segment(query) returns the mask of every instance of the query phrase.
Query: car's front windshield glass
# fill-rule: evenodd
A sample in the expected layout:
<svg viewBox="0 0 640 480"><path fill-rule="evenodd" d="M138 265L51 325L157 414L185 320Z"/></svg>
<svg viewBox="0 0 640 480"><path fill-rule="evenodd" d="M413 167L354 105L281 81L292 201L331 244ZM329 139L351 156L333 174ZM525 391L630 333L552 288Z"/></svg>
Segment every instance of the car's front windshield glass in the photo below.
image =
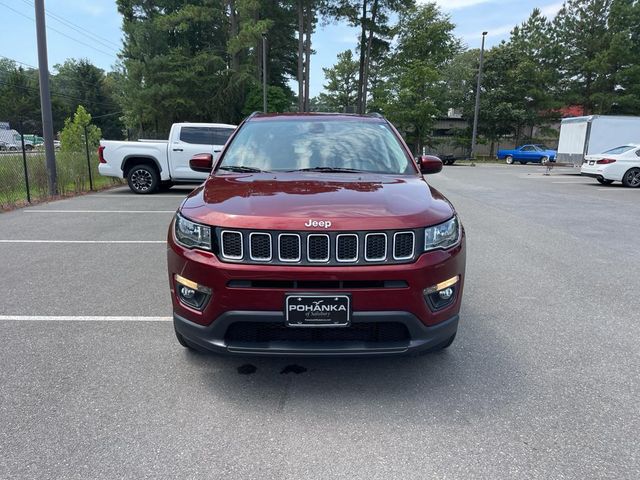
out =
<svg viewBox="0 0 640 480"><path fill-rule="evenodd" d="M249 121L239 131L225 153L219 168L239 171L239 169L254 169L264 171L296 171L300 170L349 171L395 174L415 174L416 170L391 128L385 123L356 118L336 119L317 117L310 117L305 119L295 118L271 119L264 121Z"/></svg>
<svg viewBox="0 0 640 480"><path fill-rule="evenodd" d="M633 149L637 147L631 146L621 146L614 148L603 152L603 153L608 154L621 154Z"/></svg>

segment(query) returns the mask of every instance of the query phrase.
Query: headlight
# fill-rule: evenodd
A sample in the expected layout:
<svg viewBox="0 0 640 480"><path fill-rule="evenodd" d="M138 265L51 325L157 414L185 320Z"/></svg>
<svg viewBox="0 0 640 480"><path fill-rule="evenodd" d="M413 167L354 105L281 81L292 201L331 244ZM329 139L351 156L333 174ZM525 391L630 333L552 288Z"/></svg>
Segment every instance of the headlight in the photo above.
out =
<svg viewBox="0 0 640 480"><path fill-rule="evenodd" d="M192 222L177 214L175 220L175 238L179 244L188 248L197 248L209 250L212 250L211 233L211 227Z"/></svg>
<svg viewBox="0 0 640 480"><path fill-rule="evenodd" d="M438 249L446 249L455 246L458 242L460 238L460 224L457 216L455 216L448 221L438 225L426 228L425 231L425 241L424 250L427 251Z"/></svg>

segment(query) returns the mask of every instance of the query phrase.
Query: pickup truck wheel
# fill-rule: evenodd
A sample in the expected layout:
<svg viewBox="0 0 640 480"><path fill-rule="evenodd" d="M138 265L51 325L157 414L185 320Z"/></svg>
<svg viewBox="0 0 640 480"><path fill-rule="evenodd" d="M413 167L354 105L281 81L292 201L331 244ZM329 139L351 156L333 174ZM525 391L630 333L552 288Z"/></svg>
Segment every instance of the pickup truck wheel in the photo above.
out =
<svg viewBox="0 0 640 480"><path fill-rule="evenodd" d="M510 165L513 164L513 157L510 155L506 156L505 159L506 163Z"/></svg>
<svg viewBox="0 0 640 480"><path fill-rule="evenodd" d="M596 180L601 184L605 185L609 185L613 183L613 180L611 180L605 179L601 177L597 177Z"/></svg>
<svg viewBox="0 0 640 480"><path fill-rule="evenodd" d="M625 187L636 188L640 187L640 168L632 168L626 172L622 178L622 182Z"/></svg>
<svg viewBox="0 0 640 480"><path fill-rule="evenodd" d="M154 193L157 189L160 182L157 170L153 167L146 165L136 165L128 172L127 179L129 187L134 193L141 194L147 194Z"/></svg>

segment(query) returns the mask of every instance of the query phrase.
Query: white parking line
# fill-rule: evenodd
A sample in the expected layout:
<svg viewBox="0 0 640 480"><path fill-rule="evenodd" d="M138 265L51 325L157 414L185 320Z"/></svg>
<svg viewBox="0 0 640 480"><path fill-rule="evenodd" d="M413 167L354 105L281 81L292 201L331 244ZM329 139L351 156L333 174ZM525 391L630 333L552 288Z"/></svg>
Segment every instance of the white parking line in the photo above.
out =
<svg viewBox="0 0 640 480"><path fill-rule="evenodd" d="M0 239L0 243L43 243L66 244L165 244L166 240L38 240L4 239Z"/></svg>
<svg viewBox="0 0 640 480"><path fill-rule="evenodd" d="M64 210L42 209L25 209L24 212L31 213L119 213L117 214L124 213L140 214L153 213L175 213L175 210Z"/></svg>
<svg viewBox="0 0 640 480"><path fill-rule="evenodd" d="M155 317L151 316L42 316L4 315L0 315L0 321L81 321L85 322L100 321L123 322L164 322L171 321L173 317L167 316L159 316Z"/></svg>

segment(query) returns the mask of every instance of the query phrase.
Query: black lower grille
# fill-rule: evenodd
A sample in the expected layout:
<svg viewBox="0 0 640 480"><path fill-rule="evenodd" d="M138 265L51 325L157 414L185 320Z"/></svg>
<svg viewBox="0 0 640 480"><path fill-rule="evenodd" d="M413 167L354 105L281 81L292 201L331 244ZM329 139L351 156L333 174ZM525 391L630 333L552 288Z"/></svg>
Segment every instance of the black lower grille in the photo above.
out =
<svg viewBox="0 0 640 480"><path fill-rule="evenodd" d="M349 280L345 281L331 280L308 280L304 281L290 280L231 280L226 284L231 288L254 288L277 289L363 289L390 288L408 288L407 282L402 280Z"/></svg>
<svg viewBox="0 0 640 480"><path fill-rule="evenodd" d="M274 341L299 342L370 342L374 343L405 342L410 339L409 332L404 324L396 322L371 322L355 323L348 327L299 328L288 327L281 323L271 322L237 322L228 327L225 337L226 342L268 343Z"/></svg>

